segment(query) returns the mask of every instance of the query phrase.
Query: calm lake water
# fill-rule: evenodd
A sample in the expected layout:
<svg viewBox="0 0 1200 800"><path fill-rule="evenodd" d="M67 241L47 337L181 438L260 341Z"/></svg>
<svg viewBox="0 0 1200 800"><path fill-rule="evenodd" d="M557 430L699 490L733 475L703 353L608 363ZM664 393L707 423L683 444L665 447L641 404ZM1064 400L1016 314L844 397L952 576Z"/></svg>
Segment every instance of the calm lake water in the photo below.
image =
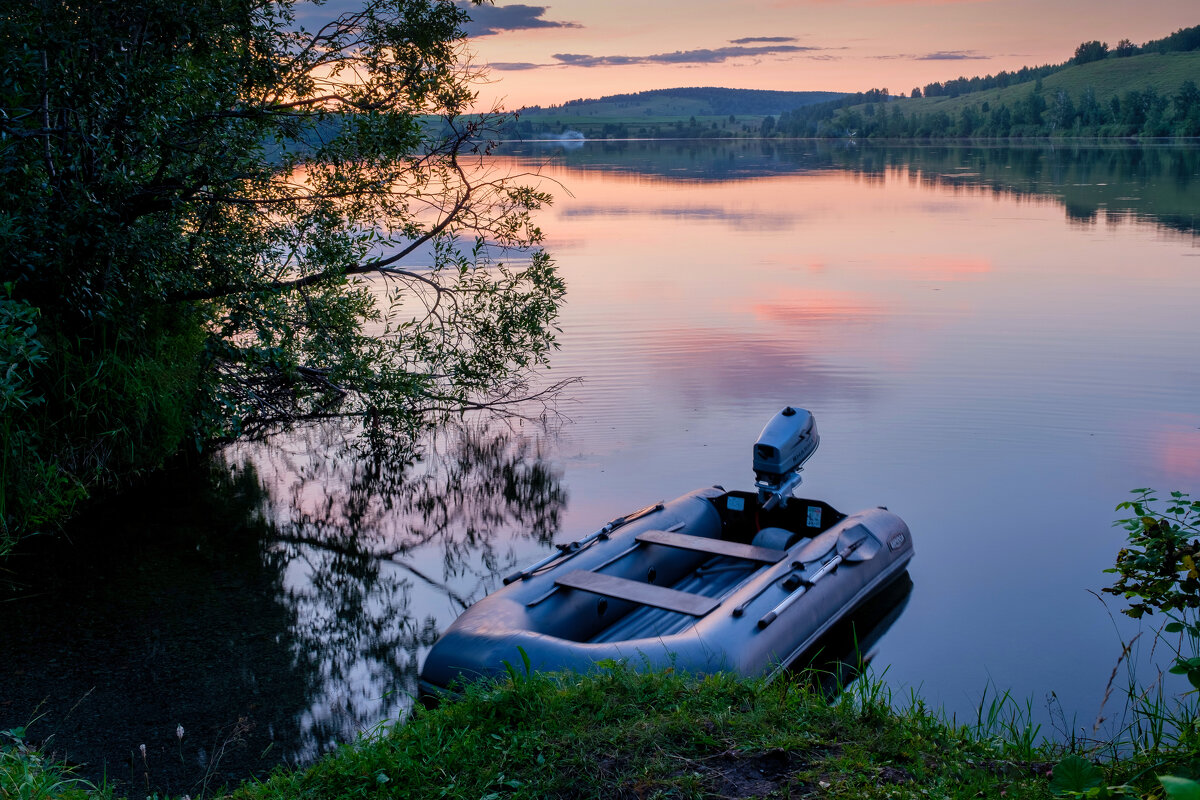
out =
<svg viewBox="0 0 1200 800"><path fill-rule="evenodd" d="M800 491L848 511L884 504L909 522L917 551L907 603L874 644L874 666L902 698L912 689L960 719L972 719L984 691L1006 690L1031 705L1045 733L1092 728L1122 646L1139 628L1096 597L1123 539L1112 508L1135 487L1200 489L1200 314L1200 148L1170 146L874 146L850 143L669 141L514 147L497 157L498 168L538 169L557 200L539 219L569 288L551 377L581 376L547 425L472 421L438 432L418 460L361 458L335 430L309 430L266 446L242 446L211 472L173 476L107 505L72 529L73 548L45 547L23 558L20 589L0 607L0 730L37 719L29 729L92 774L181 794L307 758L409 708L419 662L438 632L512 569L624 512L704 486L752 487L750 447L768 417L788 403L812 409L823 437Z"/></svg>

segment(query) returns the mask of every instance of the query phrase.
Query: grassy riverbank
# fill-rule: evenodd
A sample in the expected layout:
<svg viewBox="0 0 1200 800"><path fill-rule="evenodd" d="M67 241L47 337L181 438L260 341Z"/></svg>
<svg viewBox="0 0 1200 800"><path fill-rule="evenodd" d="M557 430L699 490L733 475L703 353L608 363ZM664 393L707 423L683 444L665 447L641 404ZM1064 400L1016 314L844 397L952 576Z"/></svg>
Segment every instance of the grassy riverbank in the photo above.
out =
<svg viewBox="0 0 1200 800"><path fill-rule="evenodd" d="M892 698L882 682L860 681L831 705L821 689L805 681L778 681L769 686L722 675L694 678L669 673L644 675L613 666L586 677L515 674L510 682L470 689L463 698L417 713L408 723L380 729L303 770L281 771L266 780L208 794L246 800L293 800L297 798L433 798L716 797L996 798L1107 797L1103 788L1128 783L1131 796L1163 795L1155 774L1178 770L1187 753L1156 753L1154 763L1137 756L1093 766L1089 754L1071 755L1063 745L1035 743L1037 732L1025 726L1018 709L993 704L969 724L953 724L930 712L919 699ZM0 770L0 798L113 797L113 791L70 782L54 767L43 773L44 791L30 791L28 756L23 768L11 745Z"/></svg>

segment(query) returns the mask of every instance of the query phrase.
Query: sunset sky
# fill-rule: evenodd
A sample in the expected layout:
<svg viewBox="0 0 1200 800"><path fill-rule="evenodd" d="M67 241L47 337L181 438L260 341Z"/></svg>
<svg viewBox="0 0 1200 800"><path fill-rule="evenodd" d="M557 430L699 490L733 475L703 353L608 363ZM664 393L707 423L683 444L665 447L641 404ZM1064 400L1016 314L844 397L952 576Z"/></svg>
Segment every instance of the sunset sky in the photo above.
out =
<svg viewBox="0 0 1200 800"><path fill-rule="evenodd" d="M788 90L856 91L884 87L897 94L929 82L1067 60L1080 42L1095 39L1114 45L1125 37L1139 44L1200 23L1198 0L796 0L556 0L546 6L499 1L493 6L472 6L469 30L477 64L489 66L491 83L480 88L482 105L499 99L508 108L659 88L702 86Z"/></svg>

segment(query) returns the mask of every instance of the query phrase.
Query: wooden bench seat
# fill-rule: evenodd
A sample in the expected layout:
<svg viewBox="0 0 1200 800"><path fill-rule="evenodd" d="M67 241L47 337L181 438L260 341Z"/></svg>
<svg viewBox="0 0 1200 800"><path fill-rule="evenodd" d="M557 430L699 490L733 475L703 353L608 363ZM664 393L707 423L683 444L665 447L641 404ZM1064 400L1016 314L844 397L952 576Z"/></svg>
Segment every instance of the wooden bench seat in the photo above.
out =
<svg viewBox="0 0 1200 800"><path fill-rule="evenodd" d="M636 538L639 542L662 545L769 564L776 564L787 556L786 551L722 540L659 530L650 530L638 534Z"/></svg>
<svg viewBox="0 0 1200 800"><path fill-rule="evenodd" d="M557 586L585 591L616 599L623 600L698 617L704 616L721 603L719 599L677 590L625 578L583 570L574 570L555 580Z"/></svg>

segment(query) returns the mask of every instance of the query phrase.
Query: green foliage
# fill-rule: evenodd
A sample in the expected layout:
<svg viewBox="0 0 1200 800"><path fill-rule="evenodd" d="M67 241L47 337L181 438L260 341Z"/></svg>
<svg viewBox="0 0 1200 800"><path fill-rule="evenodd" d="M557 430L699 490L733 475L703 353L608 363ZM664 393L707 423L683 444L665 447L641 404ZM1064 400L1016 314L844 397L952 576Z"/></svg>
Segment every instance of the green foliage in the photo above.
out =
<svg viewBox="0 0 1200 800"><path fill-rule="evenodd" d="M1109 53L1109 44L1094 40L1086 42L1080 44L1076 49L1072 60L1074 64L1079 65L1101 60L1107 58Z"/></svg>
<svg viewBox="0 0 1200 800"><path fill-rule="evenodd" d="M11 458L13 452L22 450L20 443L22 433L18 427L14 431L14 422L43 400L33 389L34 370L44 362L46 358L42 342L37 338L37 309L24 302L12 299L12 284L5 284L0 299L0 363L4 370L0 378L0 428L3 432L2 450L0 454L0 485L7 485L10 475L21 467ZM15 542L8 525L7 492L0 492L0 559L8 552Z"/></svg>
<svg viewBox="0 0 1200 800"><path fill-rule="evenodd" d="M1200 782L1195 780L1176 776L1159 776L1159 780L1167 797L1171 800L1200 800Z"/></svg>
<svg viewBox="0 0 1200 800"><path fill-rule="evenodd" d="M890 113L877 113L876 106L826 104L784 114L774 130L785 136L842 136L853 130L859 138L955 138L987 137L1022 138L1056 136L1189 136L1200 130L1200 97L1189 79L1165 94L1152 85L1111 96L1107 104L1098 103L1096 88L1087 85L1076 97L1068 88L1039 89L1037 84L1008 89L1003 101L993 98L976 102L943 102L922 108L894 98L884 98Z"/></svg>
<svg viewBox="0 0 1200 800"><path fill-rule="evenodd" d="M1051 790L1059 797L1078 798L1082 800L1107 800L1119 798L1135 798L1140 795L1133 787L1124 784L1116 785L1107 784L1104 773L1096 764L1076 754L1070 754L1061 759L1053 768L1053 775L1050 785Z"/></svg>
<svg viewBox="0 0 1200 800"><path fill-rule="evenodd" d="M289 0L202 0L182 5L164 0L121 0L93 8L70 0L55 0L0 13L0 284L0 340L9 358L1 391L6 446L0 506L7 532L32 531L64 515L82 496L158 466L174 453L325 417L355 417L371 428L410 428L454 411L524 396L527 371L543 364L554 345L553 324L564 290L531 216L550 197L482 169L490 117L457 118L474 97L460 29L467 12L445 0L374 0L306 31Z"/></svg>
<svg viewBox="0 0 1200 800"><path fill-rule="evenodd" d="M25 728L16 728L0 732L0 800L82 800L107 796L106 792L99 790L92 784L81 779L72 777L69 768L46 757L42 752L25 743Z"/></svg>
<svg viewBox="0 0 1200 800"><path fill-rule="evenodd" d="M1194 619L1196 609L1200 608L1200 575L1196 561L1200 547L1200 502L1179 491L1171 492L1169 502L1160 500L1152 489L1134 489L1135 499L1120 503L1116 510L1133 512L1135 516L1121 519L1116 522L1128 532L1129 544L1118 553L1115 566L1105 572L1119 576L1113 585L1103 590L1131 601L1124 613L1136 619L1159 610L1173 615L1176 625L1183 624L1183 619Z"/></svg>
<svg viewBox="0 0 1200 800"><path fill-rule="evenodd" d="M701 87L655 90L590 99L575 99L559 105L525 107L502 127L502 133L508 138L525 138L560 134L567 130L580 131L589 139L678 137L701 138L757 136L764 117L785 110L840 97L840 92L791 92Z"/></svg>
<svg viewBox="0 0 1200 800"><path fill-rule="evenodd" d="M1142 46L1141 51L1148 52L1166 53L1171 52L1184 52L1200 50L1200 25L1187 28L1182 28L1162 39L1149 41Z"/></svg>
<svg viewBox="0 0 1200 800"><path fill-rule="evenodd" d="M1172 653L1171 673L1185 676L1193 688L1200 690L1200 577L1196 562L1200 544L1200 503L1181 491L1171 492L1168 500L1161 500L1151 488L1134 489L1134 499L1117 504L1117 511L1132 511L1134 516L1120 519L1116 524L1126 528L1129 544L1118 553L1114 567L1105 571L1117 576L1112 586L1102 590L1129 601L1123 613L1136 619L1162 612L1169 620L1155 635ZM1167 766L1192 770L1200 753L1195 702L1165 698L1161 682L1155 691L1131 686L1130 695L1134 702L1135 736L1131 743L1154 762L1155 772ZM1160 779L1170 796L1185 796L1192 782L1183 777Z"/></svg>
<svg viewBox="0 0 1200 800"><path fill-rule="evenodd" d="M785 137L843 137L847 128L856 129L858 138L1059 137L1195 136L1200 129L1200 108L1184 90L1189 82L1194 83L1200 64L1200 54L1186 45L1193 30L1200 37L1199 27L1180 32L1179 45L1161 49L1154 41L1115 56L1078 63L1073 58L1061 64L1027 67L1016 71L931 83L908 98L885 97L880 100L837 101L810 105L781 114L773 135ZM1127 117L1109 105L1114 96L1123 104L1127 95L1132 106L1157 106L1157 116ZM867 116L868 103L881 103L885 112ZM1176 104L1173 98L1182 92L1184 97ZM1160 98L1166 98L1170 107L1162 106ZM1037 108L1039 95L1045 104Z"/></svg>
<svg viewBox="0 0 1200 800"><path fill-rule="evenodd" d="M1100 769L1086 759L1077 755L1068 755L1057 763L1054 768L1051 788L1058 794L1073 793L1083 794L1089 790L1100 786L1105 779Z"/></svg>
<svg viewBox="0 0 1200 800"><path fill-rule="evenodd" d="M1115 566L1105 572L1118 575L1114 584L1102 591L1125 598L1130 604L1122 612L1136 619L1159 611L1170 620L1163 626L1163 641L1174 654L1169 673L1184 676L1195 690L1200 688L1200 573L1196 564L1200 546L1200 501L1191 500L1185 492L1171 492L1169 501L1161 501L1152 489L1136 489L1136 499L1120 503L1116 510L1132 510L1135 516L1118 520L1128 533L1129 544L1118 553ZM1179 736L1179 749L1200 752L1194 720L1172 718L1168 720Z"/></svg>

